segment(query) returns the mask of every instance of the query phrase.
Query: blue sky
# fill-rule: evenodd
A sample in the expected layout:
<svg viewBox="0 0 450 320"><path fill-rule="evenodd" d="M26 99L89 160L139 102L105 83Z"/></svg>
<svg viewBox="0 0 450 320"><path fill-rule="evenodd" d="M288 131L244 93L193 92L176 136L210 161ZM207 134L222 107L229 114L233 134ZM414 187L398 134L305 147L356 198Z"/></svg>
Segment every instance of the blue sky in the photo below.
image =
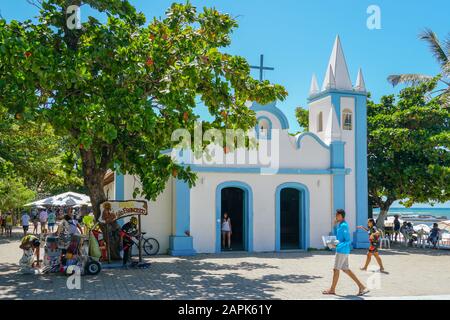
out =
<svg viewBox="0 0 450 320"><path fill-rule="evenodd" d="M393 88L386 81L387 76L393 73L412 72L434 74L439 72L438 66L430 53L426 44L417 38L418 33L425 27L432 28L442 39L450 30L449 16L450 8L450 0L419 1L393 0L316 0L312 1L292 0L196 0L191 2L198 7L212 6L237 18L240 27L234 32L232 45L225 50L230 53L243 56L252 64L259 64L259 54L264 53L266 65L275 67L275 71L268 71L265 75L270 81L284 85L289 93L288 99L278 104L287 115L290 123L291 131L297 131L299 127L294 116L296 106L305 106L312 73L316 73L321 85L335 36L340 35L351 78L355 82L358 68L362 67L367 87L376 101L384 94L394 93L398 90ZM36 16L36 9L28 4L26 0L0 0L0 12L4 18L22 20ZM130 0L134 5L147 16L148 20L155 16L161 17L173 1L169 0ZM368 5L377 4L381 10L381 30L369 30L366 25ZM82 20L86 19L88 12L82 12ZM258 77L258 71L252 71L254 76Z"/></svg>
<svg viewBox="0 0 450 320"><path fill-rule="evenodd" d="M296 132L299 128L294 116L296 106L305 106L312 73L316 73L321 85L335 36L340 35L352 81L355 82L359 66L363 69L366 85L375 100L385 95L397 92L386 80L387 76L394 73L420 73L435 74L440 71L425 42L419 41L417 36L423 28L428 27L435 31L442 40L450 30L449 16L450 8L450 1L446 0L420 1L416 0L339 0L276 0L192 0L193 4L200 8L204 6L213 6L236 17L240 27L233 34L231 47L224 49L229 53L243 56L252 64L258 64L261 52L265 55L265 61L268 66L275 67L275 71L266 72L265 77L273 82L284 85L290 94L286 101L279 103L279 107L287 114L292 132ZM0 0L0 13L4 18L21 20L31 18L36 15L36 9L28 4L26 0ZM147 16L148 20L155 16L162 16L173 0L130 0L134 5ZM369 5L378 5L381 10L381 30L369 30L365 24L369 16L366 11ZM86 18L88 12L82 12L82 20ZM253 71L254 77L258 77L258 71Z"/></svg>

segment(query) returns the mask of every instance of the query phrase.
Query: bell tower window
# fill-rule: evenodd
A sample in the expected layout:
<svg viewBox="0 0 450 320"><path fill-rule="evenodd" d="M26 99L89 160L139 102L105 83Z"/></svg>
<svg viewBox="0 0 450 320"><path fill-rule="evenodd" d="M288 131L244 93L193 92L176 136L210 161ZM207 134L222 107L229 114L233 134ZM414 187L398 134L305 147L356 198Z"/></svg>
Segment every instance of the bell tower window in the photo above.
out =
<svg viewBox="0 0 450 320"><path fill-rule="evenodd" d="M347 109L343 111L343 130L350 131L351 131L353 126L352 117L352 112L349 110Z"/></svg>
<svg viewBox="0 0 450 320"><path fill-rule="evenodd" d="M263 117L258 119L257 130L257 137L260 139L270 139L271 137L272 124L270 120L267 118Z"/></svg>

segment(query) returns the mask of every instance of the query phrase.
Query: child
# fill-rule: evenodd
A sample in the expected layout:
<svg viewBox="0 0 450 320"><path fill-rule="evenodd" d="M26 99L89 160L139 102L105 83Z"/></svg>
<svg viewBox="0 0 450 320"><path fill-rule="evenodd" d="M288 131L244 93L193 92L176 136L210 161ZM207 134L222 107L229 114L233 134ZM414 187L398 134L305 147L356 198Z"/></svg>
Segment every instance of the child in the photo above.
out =
<svg viewBox="0 0 450 320"><path fill-rule="evenodd" d="M372 218L368 220L368 224L367 228L362 226L358 226L358 229L366 230L369 234L369 239L370 243L369 252L368 250L365 266L361 268L361 270L366 271L371 261L372 255L374 255L380 267L380 271L384 273L385 271L381 258L379 256L378 250L377 245L378 247L378 241L380 237L380 234L375 225L375 221Z"/></svg>

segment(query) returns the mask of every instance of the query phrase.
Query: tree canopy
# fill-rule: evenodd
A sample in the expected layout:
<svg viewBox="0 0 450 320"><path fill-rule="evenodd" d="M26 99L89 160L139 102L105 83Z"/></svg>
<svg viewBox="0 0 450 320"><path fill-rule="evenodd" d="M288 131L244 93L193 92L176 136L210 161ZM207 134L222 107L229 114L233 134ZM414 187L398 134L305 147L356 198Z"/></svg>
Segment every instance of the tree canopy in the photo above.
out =
<svg viewBox="0 0 450 320"><path fill-rule="evenodd" d="M393 95L382 97L380 103L368 102L368 157L369 179L369 194L371 202L381 209L380 224L384 221L384 217L392 203L397 200L402 200L403 204L408 207L415 203L429 203L444 202L450 199L450 135L449 110L438 97L428 100L429 93L435 90L437 79L416 86L403 89L396 99Z"/></svg>
<svg viewBox="0 0 450 320"><path fill-rule="evenodd" d="M244 104L250 100L264 104L277 99L283 100L287 93L284 88L266 81L261 82L251 78L249 65L244 58L223 53L219 50L230 44L230 34L238 25L231 16L206 7L201 13L189 3L172 5L163 19L154 19L147 25L144 15L137 12L128 1L116 0L101 1L97 0L74 1L42 0L38 23L0 20L0 104L19 118L37 120L51 124L58 136L67 138L68 142L81 156L84 181L97 216L100 203L106 199L103 189L103 179L108 169L116 169L139 176L142 183L142 193L148 199L155 199L172 175L193 184L196 176L189 169L179 165L159 152L175 145L171 138L172 131L181 128L192 130L198 118L194 111L200 101L213 117L213 121L203 121L203 128L238 128L246 130L256 125L255 113ZM67 9L70 4L86 5L107 15L107 23L101 23L92 15L77 29L68 28Z"/></svg>

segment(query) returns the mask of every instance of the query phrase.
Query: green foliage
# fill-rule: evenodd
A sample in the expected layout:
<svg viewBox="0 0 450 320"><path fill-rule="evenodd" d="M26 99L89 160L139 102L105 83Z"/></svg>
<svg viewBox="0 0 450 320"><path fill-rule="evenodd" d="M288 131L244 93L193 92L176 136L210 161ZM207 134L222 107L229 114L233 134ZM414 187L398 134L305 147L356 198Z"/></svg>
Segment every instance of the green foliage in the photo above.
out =
<svg viewBox="0 0 450 320"><path fill-rule="evenodd" d="M229 128L249 129L256 124L255 113L244 105L249 100L264 104L277 99L283 100L287 93L283 87L251 78L249 65L244 58L223 53L219 49L230 45L230 34L238 26L234 19L213 9L206 8L200 13L190 4L173 4L164 19L153 19L147 26L142 14L136 12L128 1L115 0L101 1L87 0L82 3L107 14L109 20L104 24L89 16L80 30L68 30L66 26L65 7L67 2L60 0L43 0L39 23L0 20L0 104L24 119L37 119L51 124L58 135L67 138L73 149L78 148L82 159L84 181L96 211L99 203L105 199L102 182L107 169L117 169L139 176L143 185L143 194L149 199L154 199L163 189L171 175L194 184L195 176L189 169L173 163L169 157L161 155L160 151L173 147L176 143L171 141L171 133L180 128L192 129L197 118L193 111L200 99L215 120L203 123L204 130L215 128L222 130Z"/></svg>
<svg viewBox="0 0 450 320"><path fill-rule="evenodd" d="M402 90L397 99L392 96L383 96L379 104L368 101L368 155L369 177L369 192L372 203L378 206L383 210L387 210L393 201L405 199L404 205L409 206L415 203L438 202L444 202L450 199L450 144L449 111L438 98L427 99L428 93L435 89L437 78L432 81Z"/></svg>
<svg viewBox="0 0 450 320"><path fill-rule="evenodd" d="M307 132L309 127L309 112L308 110L301 107L297 107L295 113L296 118L299 124L302 128L302 131L300 132Z"/></svg>
<svg viewBox="0 0 450 320"><path fill-rule="evenodd" d="M0 211L4 212L9 211L13 211L14 209L23 207L23 205L35 199L36 193L25 186L23 179L8 176L0 178Z"/></svg>

